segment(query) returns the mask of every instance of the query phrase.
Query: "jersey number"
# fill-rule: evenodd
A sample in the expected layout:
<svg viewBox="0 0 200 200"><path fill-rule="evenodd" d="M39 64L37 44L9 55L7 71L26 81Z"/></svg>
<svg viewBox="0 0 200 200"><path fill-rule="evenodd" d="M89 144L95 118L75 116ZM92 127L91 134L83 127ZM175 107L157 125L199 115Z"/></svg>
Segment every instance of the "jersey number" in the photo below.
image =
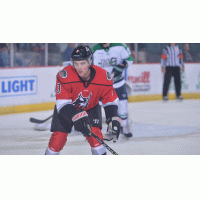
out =
<svg viewBox="0 0 200 200"><path fill-rule="evenodd" d="M58 95L61 91L61 84L59 83L57 83L57 93Z"/></svg>

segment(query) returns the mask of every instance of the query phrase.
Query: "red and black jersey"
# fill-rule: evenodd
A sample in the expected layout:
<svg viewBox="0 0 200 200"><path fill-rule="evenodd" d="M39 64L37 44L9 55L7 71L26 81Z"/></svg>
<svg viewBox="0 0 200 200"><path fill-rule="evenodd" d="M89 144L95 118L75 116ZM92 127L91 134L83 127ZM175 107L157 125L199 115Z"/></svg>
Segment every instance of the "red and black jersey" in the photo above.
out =
<svg viewBox="0 0 200 200"><path fill-rule="evenodd" d="M83 81L79 76L73 66L70 65L61 70L57 75L56 90L56 104L58 112L64 106L68 104L72 104L77 110L81 108L87 111L95 107L99 102L100 99L104 106L111 105L117 105L118 99L117 95L113 87L113 81L111 75L105 70L97 66L93 65L91 67L91 78L87 81Z"/></svg>

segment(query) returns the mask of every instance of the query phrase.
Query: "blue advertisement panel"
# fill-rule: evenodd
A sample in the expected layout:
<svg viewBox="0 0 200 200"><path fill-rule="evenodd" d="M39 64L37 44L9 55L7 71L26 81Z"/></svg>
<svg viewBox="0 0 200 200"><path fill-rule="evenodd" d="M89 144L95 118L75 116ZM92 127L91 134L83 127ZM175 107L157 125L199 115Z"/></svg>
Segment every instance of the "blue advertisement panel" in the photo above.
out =
<svg viewBox="0 0 200 200"><path fill-rule="evenodd" d="M30 95L37 94L38 88L38 77L36 76L13 76L9 77L0 77L0 97L8 97L17 96Z"/></svg>

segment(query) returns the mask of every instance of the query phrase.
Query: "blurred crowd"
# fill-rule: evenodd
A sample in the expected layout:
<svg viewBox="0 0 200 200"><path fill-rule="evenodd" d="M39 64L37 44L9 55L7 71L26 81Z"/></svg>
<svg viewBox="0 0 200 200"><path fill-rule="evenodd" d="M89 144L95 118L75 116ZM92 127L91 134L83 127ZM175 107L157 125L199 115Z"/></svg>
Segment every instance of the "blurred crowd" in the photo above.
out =
<svg viewBox="0 0 200 200"><path fill-rule="evenodd" d="M48 43L48 53L45 54L45 43L14 43L14 48L13 52L14 52L13 58L14 62L14 67L33 66L45 66L45 56L47 56L48 64L49 66L54 65L62 65L63 62L70 61L70 57L72 52L76 45L79 45L80 43ZM127 43L131 51L132 55L135 59L137 63L160 63L161 59L162 50L168 43ZM178 43L179 48L183 50L183 56L184 62L200 62L200 43ZM11 67L11 43L0 43L0 67ZM81 43L93 47L97 43Z"/></svg>

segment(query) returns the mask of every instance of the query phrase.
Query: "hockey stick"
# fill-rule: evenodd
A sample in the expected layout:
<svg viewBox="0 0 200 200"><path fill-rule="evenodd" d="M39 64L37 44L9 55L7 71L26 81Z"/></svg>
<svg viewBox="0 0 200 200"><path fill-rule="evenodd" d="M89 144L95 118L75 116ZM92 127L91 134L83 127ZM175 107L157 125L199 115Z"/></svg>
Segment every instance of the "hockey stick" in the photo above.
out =
<svg viewBox="0 0 200 200"><path fill-rule="evenodd" d="M91 131L90 130L91 136L92 136L100 143L114 155L118 155L116 152L103 141Z"/></svg>
<svg viewBox="0 0 200 200"><path fill-rule="evenodd" d="M36 119L31 117L29 120L30 122L35 123L40 123L38 124L46 122L48 120L54 116L52 114L51 116L43 120Z"/></svg>

